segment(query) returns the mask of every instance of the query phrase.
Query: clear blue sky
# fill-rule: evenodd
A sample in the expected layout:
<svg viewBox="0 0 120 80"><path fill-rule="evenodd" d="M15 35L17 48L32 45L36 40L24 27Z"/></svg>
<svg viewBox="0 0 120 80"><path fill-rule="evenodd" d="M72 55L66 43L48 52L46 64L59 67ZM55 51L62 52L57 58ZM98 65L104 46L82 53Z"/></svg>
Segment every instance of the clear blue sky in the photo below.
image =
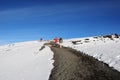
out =
<svg viewBox="0 0 120 80"><path fill-rule="evenodd" d="M52 39L55 37L72 38L83 37L100 35L105 34L117 33L120 34L120 0L0 0L0 44L4 44L6 43L24 41L35 40L39 40L39 38L48 39Z"/></svg>

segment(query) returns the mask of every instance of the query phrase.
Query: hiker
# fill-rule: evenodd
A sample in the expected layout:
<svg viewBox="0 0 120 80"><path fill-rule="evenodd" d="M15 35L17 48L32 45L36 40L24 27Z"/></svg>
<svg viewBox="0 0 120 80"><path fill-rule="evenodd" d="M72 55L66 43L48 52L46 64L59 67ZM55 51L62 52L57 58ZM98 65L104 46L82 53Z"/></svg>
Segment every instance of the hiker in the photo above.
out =
<svg viewBox="0 0 120 80"><path fill-rule="evenodd" d="M40 38L40 42L44 41L42 40L44 39Z"/></svg>
<svg viewBox="0 0 120 80"><path fill-rule="evenodd" d="M61 38L59 38L59 43L63 43L63 39Z"/></svg>
<svg viewBox="0 0 120 80"><path fill-rule="evenodd" d="M58 45L58 41L59 41L57 37L55 39L54 37L54 42L53 46L56 47Z"/></svg>
<svg viewBox="0 0 120 80"><path fill-rule="evenodd" d="M56 38L58 37L54 38L54 42L57 43L58 43L58 38Z"/></svg>
<svg viewBox="0 0 120 80"><path fill-rule="evenodd" d="M63 43L63 39L61 38L59 38L59 44L61 49L62 47L61 43L62 44Z"/></svg>

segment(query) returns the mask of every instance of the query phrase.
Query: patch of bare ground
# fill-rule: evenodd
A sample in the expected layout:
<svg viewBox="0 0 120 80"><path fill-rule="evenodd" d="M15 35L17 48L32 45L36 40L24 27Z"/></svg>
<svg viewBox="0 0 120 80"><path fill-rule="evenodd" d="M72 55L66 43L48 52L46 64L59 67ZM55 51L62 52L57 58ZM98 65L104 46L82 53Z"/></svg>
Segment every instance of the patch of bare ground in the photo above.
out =
<svg viewBox="0 0 120 80"><path fill-rule="evenodd" d="M51 49L54 53L54 58L52 58L56 61L53 63L54 67L52 71L51 70L51 75L49 76L49 80L120 80L120 72L117 71L110 67L106 64L100 61L99 61L96 59L81 52L79 52L73 49L69 48L61 48L51 47Z"/></svg>

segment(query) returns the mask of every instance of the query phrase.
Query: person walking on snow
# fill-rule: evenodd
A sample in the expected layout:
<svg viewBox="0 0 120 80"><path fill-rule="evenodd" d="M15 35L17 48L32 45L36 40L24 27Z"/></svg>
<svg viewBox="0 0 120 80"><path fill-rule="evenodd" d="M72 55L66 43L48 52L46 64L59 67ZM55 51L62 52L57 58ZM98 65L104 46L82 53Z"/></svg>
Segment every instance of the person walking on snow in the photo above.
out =
<svg viewBox="0 0 120 80"><path fill-rule="evenodd" d="M54 42L57 43L59 42L57 41L59 41L57 37L55 39L54 37Z"/></svg>
<svg viewBox="0 0 120 80"><path fill-rule="evenodd" d="M44 41L42 40L44 39L40 38L40 42Z"/></svg>
<svg viewBox="0 0 120 80"><path fill-rule="evenodd" d="M62 47L61 43L62 44L63 43L63 39L61 38L59 38L59 44L61 49Z"/></svg>
<svg viewBox="0 0 120 80"><path fill-rule="evenodd" d="M59 43L63 43L63 39L61 38L59 38Z"/></svg>

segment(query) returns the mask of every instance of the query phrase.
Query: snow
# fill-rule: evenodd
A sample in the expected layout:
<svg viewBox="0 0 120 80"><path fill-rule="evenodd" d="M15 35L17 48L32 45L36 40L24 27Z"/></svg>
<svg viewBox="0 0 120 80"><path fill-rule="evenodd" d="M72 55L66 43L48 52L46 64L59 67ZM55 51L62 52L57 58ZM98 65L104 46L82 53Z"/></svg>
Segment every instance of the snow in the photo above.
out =
<svg viewBox="0 0 120 80"><path fill-rule="evenodd" d="M28 41L30 42L26 42L16 43L4 46L0 46L0 80L48 80L50 74L53 67L52 63L55 62L51 59L53 58L53 53L49 47L47 45L43 50L39 51L39 50L43 45L45 42L46 41L41 42L35 41ZM80 38L64 40L63 44L62 45L64 46L73 48L79 51L85 52L84 53L94 57L97 59L106 63L110 66L119 71L120 71L120 38L113 38L113 40L112 40L109 38L97 37L99 38L90 37L86 37L88 38ZM78 41L76 45L71 43L73 42L71 41Z"/></svg>
<svg viewBox="0 0 120 80"><path fill-rule="evenodd" d="M52 63L53 63L52 57L53 59L53 53L50 49L50 48L46 46L45 49L44 49L40 51L39 50L44 43L45 42L31 41L29 42L25 42L13 44L8 45L4 46L0 46L0 80L48 80L51 70L53 67Z"/></svg>
<svg viewBox="0 0 120 80"><path fill-rule="evenodd" d="M64 46L73 48L79 51L84 52L84 53L94 57L97 59L106 63L110 66L119 71L120 71L120 38L113 38L113 40L109 39L111 38L106 38L100 37L97 39L92 37L89 37L85 38L80 38L65 40L63 44ZM80 40L82 41L77 43L79 44L74 45L73 43L72 45L72 41L77 41ZM85 39L89 39L88 42L85 42Z"/></svg>

